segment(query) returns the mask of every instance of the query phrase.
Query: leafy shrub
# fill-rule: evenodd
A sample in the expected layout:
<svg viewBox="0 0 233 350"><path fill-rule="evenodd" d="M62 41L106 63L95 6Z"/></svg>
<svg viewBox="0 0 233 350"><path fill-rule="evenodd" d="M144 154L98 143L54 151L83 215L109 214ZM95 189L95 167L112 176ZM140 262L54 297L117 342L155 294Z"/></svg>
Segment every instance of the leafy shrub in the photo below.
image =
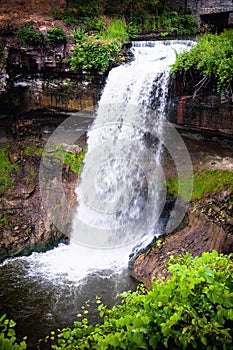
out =
<svg viewBox="0 0 233 350"><path fill-rule="evenodd" d="M62 160L64 165L69 165L71 170L76 173L81 173L83 166L83 160L85 156L87 149L85 146L80 154L76 154L65 151L64 147L62 146L56 146L56 150L52 155L57 158Z"/></svg>
<svg viewBox="0 0 233 350"><path fill-rule="evenodd" d="M101 6L99 1L97 0L89 0L88 2L85 0L83 1L79 1L80 3L78 10L81 17L86 17L93 18L98 17L101 11Z"/></svg>
<svg viewBox="0 0 233 350"><path fill-rule="evenodd" d="M217 81L217 87L218 91L223 91L232 80L233 78L233 29L229 30L226 30L219 35L215 34L205 34L198 40L197 45L193 46L189 52L182 53L176 57L176 62L172 65L171 72L172 73L182 69L186 71L192 68L199 70L204 76L215 77Z"/></svg>
<svg viewBox="0 0 233 350"><path fill-rule="evenodd" d="M97 18L95 17L91 18L89 17L85 17L82 19L83 29L88 32L91 31L93 31L95 29L95 25Z"/></svg>
<svg viewBox="0 0 233 350"><path fill-rule="evenodd" d="M25 340L26 340L26 336L23 341L18 344L16 342L16 334L14 328L16 324L13 320L6 319L6 315L5 314L0 317L0 349L3 350L25 350L27 347Z"/></svg>
<svg viewBox="0 0 233 350"><path fill-rule="evenodd" d="M72 36L75 43L79 43L88 39L88 35L85 30L86 29L84 29L80 27L78 27L78 28L72 31Z"/></svg>
<svg viewBox="0 0 233 350"><path fill-rule="evenodd" d="M101 17L96 19L95 24L95 25L94 29L98 31L99 33L103 33L106 29L106 20L104 16Z"/></svg>
<svg viewBox="0 0 233 350"><path fill-rule="evenodd" d="M104 41L97 39L92 40L88 38L84 41L77 43L72 53L70 61L71 65L71 69L74 70L79 67L85 70L98 69L104 71L108 69L110 65L115 63L116 58L119 53L120 49L119 43L116 41Z"/></svg>
<svg viewBox="0 0 233 350"><path fill-rule="evenodd" d="M77 314L81 321L75 321L73 328L66 327L57 333L51 332L50 339L53 343L52 348L57 350L64 349L70 350L77 349L161 349L165 349L232 350L233 324L233 285L232 276L233 270L232 255L225 256L214 251L210 253L203 253L201 257L193 257L188 254L176 258L171 256L167 264L172 277L166 280L153 281L151 291L140 286L136 292L124 292L119 295L122 299L121 303L109 309L97 298L99 314L102 319L102 324L90 325L86 316L88 312L88 302L82 314Z"/></svg>
<svg viewBox="0 0 233 350"><path fill-rule="evenodd" d="M71 69L75 70L78 67L89 70L92 69L98 69L104 71L106 71L111 65L115 63L117 57L120 51L120 41L125 42L128 40L127 27L126 23L122 20L116 19L112 19L108 27L106 28L105 18L100 18L95 25L95 32L93 28L92 36L88 36L88 33L86 27L80 27L72 31L73 40L75 41L76 45L72 52L70 61L71 65Z"/></svg>
<svg viewBox="0 0 233 350"><path fill-rule="evenodd" d="M66 40L66 36L64 31L62 27L58 26L52 29L49 29L47 32L47 39L49 44L51 45L55 45L64 43Z"/></svg>
<svg viewBox="0 0 233 350"><path fill-rule="evenodd" d="M73 26L76 24L77 24L77 19L75 15L72 11L67 10L63 11L60 9L55 9L52 14L53 14L53 19L56 20L63 20L67 25L72 27Z"/></svg>
<svg viewBox="0 0 233 350"><path fill-rule="evenodd" d="M197 25L198 24L196 20L192 15L185 14L179 16L178 21L176 26L177 28L177 34L180 36L186 36L195 35L196 31Z"/></svg>
<svg viewBox="0 0 233 350"><path fill-rule="evenodd" d="M132 40L136 38L140 31L137 25L136 25L132 22L130 22L127 26L127 32L130 40Z"/></svg>
<svg viewBox="0 0 233 350"><path fill-rule="evenodd" d="M132 35L132 37L135 37L135 32L138 33L144 30L150 31L153 30L158 30L162 29L170 34L170 32L176 30L178 35L191 35L195 34L197 23L192 15L183 14L173 11L174 12L169 11L169 5L168 1L150 0L144 1L138 0L134 1L130 0L118 0L114 1L108 0L90 0L88 3L84 0L67 0L68 6L72 11L75 7L77 15L82 18L82 22L86 31L99 30L96 26L100 16L109 15L112 17L121 18L125 18L128 25L130 22L130 29L134 28Z"/></svg>
<svg viewBox="0 0 233 350"><path fill-rule="evenodd" d="M41 33L37 30L35 30L31 24L27 24L18 29L16 34L18 38L22 44L33 45L38 45L42 43L42 37Z"/></svg>
<svg viewBox="0 0 233 350"><path fill-rule="evenodd" d="M148 13L142 9L138 9L140 10L133 11L130 17L129 21L134 28L137 28L138 32L140 32L145 29L146 29L146 25L148 30L152 29L150 28L148 28L148 23L150 23L150 17Z"/></svg>
<svg viewBox="0 0 233 350"><path fill-rule="evenodd" d="M83 29L88 32L92 32L92 31L96 32L100 34L104 32L105 32L106 28L106 22L105 17L101 16L103 17L98 18L98 17L91 18L87 17L84 18L82 22L83 26Z"/></svg>
<svg viewBox="0 0 233 350"><path fill-rule="evenodd" d="M152 29L154 29L158 30L162 28L163 30L162 34L163 33L167 32L169 34L174 31L176 32L178 36L190 36L196 34L197 22L195 19L192 15L184 14L177 13L176 11L171 11L173 12L165 12L159 15L155 16L153 21L152 22Z"/></svg>
<svg viewBox="0 0 233 350"><path fill-rule="evenodd" d="M61 18L67 25L71 27L77 24L77 22L78 22L76 17L74 13L70 11L64 11L64 12Z"/></svg>

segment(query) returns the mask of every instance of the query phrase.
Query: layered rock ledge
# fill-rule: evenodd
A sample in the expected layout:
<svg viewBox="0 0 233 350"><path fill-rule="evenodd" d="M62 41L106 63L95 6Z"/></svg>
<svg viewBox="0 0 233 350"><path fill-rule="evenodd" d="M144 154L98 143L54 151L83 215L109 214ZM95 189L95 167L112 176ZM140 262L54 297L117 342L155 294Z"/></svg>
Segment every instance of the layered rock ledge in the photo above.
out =
<svg viewBox="0 0 233 350"><path fill-rule="evenodd" d="M195 256L199 256L204 252L210 252L213 250L226 254L233 252L233 195L231 186L227 186L224 191L213 193L198 201L193 201L189 207L181 226L174 232L166 236L161 236L149 250L139 256L135 261L130 275L138 281L143 282L149 289L151 285L152 278L158 279L169 276L165 263L170 255L177 256L188 252Z"/></svg>

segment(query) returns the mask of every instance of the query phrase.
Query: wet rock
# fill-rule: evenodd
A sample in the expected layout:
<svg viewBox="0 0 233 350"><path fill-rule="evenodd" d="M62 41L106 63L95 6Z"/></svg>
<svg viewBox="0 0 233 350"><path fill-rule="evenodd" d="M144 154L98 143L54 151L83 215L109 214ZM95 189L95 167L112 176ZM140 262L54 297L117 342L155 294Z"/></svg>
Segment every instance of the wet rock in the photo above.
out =
<svg viewBox="0 0 233 350"><path fill-rule="evenodd" d="M154 246L140 256L135 260L131 275L135 279L145 284L149 289L151 286L151 281L152 277L158 278L170 276L164 265L170 255L179 255L188 252L195 256L199 256L204 252L209 252L214 249L221 253L229 253L233 251L233 226L232 193L229 187L224 191L213 194L202 200L193 202L189 209L186 217L187 223L185 227L165 237L161 237Z"/></svg>
<svg viewBox="0 0 233 350"><path fill-rule="evenodd" d="M76 145L70 145L63 143L62 142L61 146L64 147L64 151L70 153L79 155L77 154L80 154L82 152L82 148L80 146Z"/></svg>
<svg viewBox="0 0 233 350"><path fill-rule="evenodd" d="M177 73L172 76L170 80L168 109L169 119L172 122L187 130L193 129L197 129L205 131L213 131L228 135L233 135L233 105L232 96L228 97L222 98L221 94L216 92L216 82L214 79L210 79L207 85L205 85L197 93L196 88L199 81L203 78L199 71L190 70L189 72Z"/></svg>
<svg viewBox="0 0 233 350"><path fill-rule="evenodd" d="M9 151L8 154L9 159L12 164L13 164L19 161L20 159L20 154L17 152L13 151Z"/></svg>
<svg viewBox="0 0 233 350"><path fill-rule="evenodd" d="M40 184L38 174L39 176L40 157L36 156L33 154L23 154L18 163L19 167L19 171L12 175L14 180L13 185L6 192L1 194L0 201L0 262L9 257L21 255L27 255L34 251L44 251L52 248L62 241L67 241L66 233L68 235L69 225L67 224L63 231L56 227L53 219L51 215L52 211L56 212L61 221L67 218L67 213L62 211L62 208L57 205L61 199L59 193L53 193L50 198L48 190L48 203L50 203L51 212L47 209L42 201ZM75 208L76 202L76 196L74 191L77 181L77 175L69 172L65 179L69 186L65 189L64 196L70 208ZM14 157L14 150L20 149L23 150L27 144L28 140L18 141L10 139L12 157ZM38 145L38 139L30 140L31 146ZM56 181L56 177L51 175L51 180ZM51 165L51 173L52 175L52 163Z"/></svg>

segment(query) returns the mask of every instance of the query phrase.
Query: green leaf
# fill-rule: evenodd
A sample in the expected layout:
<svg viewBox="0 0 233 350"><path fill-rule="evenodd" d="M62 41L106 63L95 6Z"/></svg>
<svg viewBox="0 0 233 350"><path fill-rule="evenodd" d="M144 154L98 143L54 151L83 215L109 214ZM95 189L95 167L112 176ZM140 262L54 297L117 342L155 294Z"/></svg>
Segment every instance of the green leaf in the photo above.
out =
<svg viewBox="0 0 233 350"><path fill-rule="evenodd" d="M12 327L10 328L15 327L16 323L15 321L11 320L10 319L9 326L10 327Z"/></svg>

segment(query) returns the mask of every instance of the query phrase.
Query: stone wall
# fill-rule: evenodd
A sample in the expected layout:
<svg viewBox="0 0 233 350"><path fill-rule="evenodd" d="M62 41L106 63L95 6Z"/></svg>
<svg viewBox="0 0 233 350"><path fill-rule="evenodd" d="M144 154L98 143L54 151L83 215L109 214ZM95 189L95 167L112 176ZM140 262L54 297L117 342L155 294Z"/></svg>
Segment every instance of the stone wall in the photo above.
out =
<svg viewBox="0 0 233 350"><path fill-rule="evenodd" d="M227 14L226 19L226 25L228 21L229 12L233 12L233 5L232 0L176 0L174 1L170 1L170 8L173 10L177 10L182 9L186 12L190 12L197 20L200 26L203 22L204 23L208 22L209 18L205 18L206 14L208 16L226 13ZM219 18L220 23L223 19L223 17ZM213 21L216 21L215 17Z"/></svg>

